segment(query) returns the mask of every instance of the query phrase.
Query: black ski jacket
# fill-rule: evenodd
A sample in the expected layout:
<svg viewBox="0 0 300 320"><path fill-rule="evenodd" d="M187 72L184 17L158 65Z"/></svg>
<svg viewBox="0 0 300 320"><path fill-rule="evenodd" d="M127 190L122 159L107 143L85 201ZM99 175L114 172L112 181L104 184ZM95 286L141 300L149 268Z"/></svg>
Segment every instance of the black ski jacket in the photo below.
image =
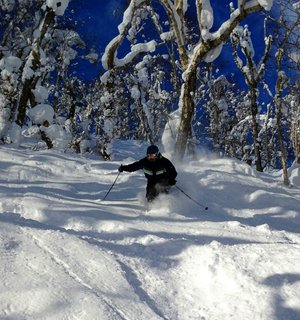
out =
<svg viewBox="0 0 300 320"><path fill-rule="evenodd" d="M174 182L177 175L176 170L171 161L161 155L160 154L159 158L153 161L147 159L146 157L138 161L128 165L122 165L122 169L125 171L130 172L136 171L142 169L147 179L149 184L154 184L158 182Z"/></svg>

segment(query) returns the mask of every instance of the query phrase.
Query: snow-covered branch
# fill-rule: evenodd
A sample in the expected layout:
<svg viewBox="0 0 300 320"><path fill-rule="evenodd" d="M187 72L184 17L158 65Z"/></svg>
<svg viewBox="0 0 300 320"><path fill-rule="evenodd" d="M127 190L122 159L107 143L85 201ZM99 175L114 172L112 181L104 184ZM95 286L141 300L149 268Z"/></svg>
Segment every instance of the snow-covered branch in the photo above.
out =
<svg viewBox="0 0 300 320"><path fill-rule="evenodd" d="M118 27L119 35L114 38L110 42L106 47L104 55L102 57L102 64L104 69L108 70L113 69L116 65L116 60L117 50L126 36L128 32L131 27L133 18L135 13L137 9L143 5L147 0L131 0L130 4L124 13L122 23ZM135 57L135 54L129 54L127 61L128 63L130 57Z"/></svg>
<svg viewBox="0 0 300 320"><path fill-rule="evenodd" d="M179 58L178 67L183 72L180 98L179 105L182 112L178 138L177 139L176 148L180 158L183 156L188 136L191 132L191 122L194 111L194 105L193 96L191 93L195 92L197 69L201 61L205 61L210 62L216 59L222 51L223 43L225 43L234 29L247 15L264 9L270 10L274 0L242 0L238 1L238 8L234 9L232 4L229 18L221 25L217 31L211 32L214 21L214 14L210 0L196 0L197 17L199 26L199 41L197 45L188 42L189 38L187 31L188 27L186 23L185 16L188 4L188 0L158 0L155 4L159 3L163 8L168 18L168 24L159 21L159 15L153 19L155 28L159 33L160 37L164 42L173 41L176 46ZM123 59L118 59L116 53L123 40L134 23L139 23L140 19L134 19L138 16L140 8L149 13L149 7L151 7L151 0L141 0L137 1L131 0L129 6L124 15L123 21L119 27L119 35L112 40L106 48L105 53L102 59L103 66L108 70L130 63L140 52L149 52L155 50L158 45L153 40L149 41L142 45L138 43L131 46L130 52ZM251 42L249 42L247 50L250 57L254 52L249 50ZM138 40L135 36L134 40L138 42ZM165 30L167 25L169 29ZM141 16L142 19L146 18Z"/></svg>
<svg viewBox="0 0 300 320"><path fill-rule="evenodd" d="M136 44L131 47L131 51L123 58L121 59L117 59L119 58L115 57L115 61L114 63L115 67L120 67L124 66L132 61L138 54L146 52L151 52L155 51L157 43L153 40L146 43L142 43Z"/></svg>
<svg viewBox="0 0 300 320"><path fill-rule="evenodd" d="M68 6L70 0L46 0L46 5L47 7L52 9L55 14L59 16L63 16L65 11Z"/></svg>
<svg viewBox="0 0 300 320"><path fill-rule="evenodd" d="M199 10L200 20L200 25L201 37L203 41L209 39L210 35L209 31L212 27L214 22L214 17L212 8L210 2L210 0L201 0L199 4L200 6Z"/></svg>
<svg viewBox="0 0 300 320"><path fill-rule="evenodd" d="M262 76L265 70L265 66L270 53L272 40L272 36L268 36L265 40L265 43L266 45L264 54L260 62L259 67L257 71L257 77L259 80Z"/></svg>
<svg viewBox="0 0 300 320"><path fill-rule="evenodd" d="M199 63L210 51L218 47L223 44L222 43L226 41L231 33L234 29L242 20L246 16L254 12L262 10L262 6L255 0L246 3L242 13L238 8L233 12L228 20L224 22L216 32L210 34L210 36L207 35L207 40L198 44L194 49L194 53L191 59L187 70L187 74L194 72L195 68ZM217 58L216 54L214 57Z"/></svg>
<svg viewBox="0 0 300 320"><path fill-rule="evenodd" d="M174 5L170 0L160 0L161 3L164 7L168 16L176 38L176 40L178 47L178 51L183 68L185 69L188 63L188 57L186 48L184 28L184 14L186 10L187 5L185 3L184 7L182 1L175 6Z"/></svg>

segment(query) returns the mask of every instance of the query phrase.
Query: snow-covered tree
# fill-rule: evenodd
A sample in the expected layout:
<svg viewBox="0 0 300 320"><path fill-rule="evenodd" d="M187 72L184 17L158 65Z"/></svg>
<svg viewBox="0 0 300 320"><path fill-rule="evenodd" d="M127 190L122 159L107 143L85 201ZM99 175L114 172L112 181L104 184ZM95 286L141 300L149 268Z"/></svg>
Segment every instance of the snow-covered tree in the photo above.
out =
<svg viewBox="0 0 300 320"><path fill-rule="evenodd" d="M55 86L52 88L51 93L53 96L53 100L52 105L54 109L56 109L59 97L63 87L65 86L65 82L67 82L66 88L70 89L70 82L76 81L74 82L77 83L76 79L71 75L69 71L72 60L76 58L78 54L76 50L80 48L84 48L85 46L84 42L80 37L78 33L73 30L69 29L60 29L56 28L58 29L53 30L52 37L54 45L49 48L48 57L49 62L54 70L54 74ZM67 79L71 78L70 81Z"/></svg>
<svg viewBox="0 0 300 320"><path fill-rule="evenodd" d="M216 78L212 76L207 80L206 89L202 96L207 101L200 103L202 110L207 116L207 120L208 124L206 133L211 141L212 148L216 154L226 154L232 156L236 156L236 152L234 151L237 147L231 135L231 132L237 122L236 111L236 107L238 103L238 99L234 85L228 81L224 75L222 75ZM201 124L199 118L195 120Z"/></svg>
<svg viewBox="0 0 300 320"><path fill-rule="evenodd" d="M276 23L277 27L274 37L277 46L283 48L283 59L282 64L285 68L291 71L295 71L295 75L298 74L298 80L299 82L300 60L300 36L299 32L300 16L300 2L292 0L277 0L279 9L279 19L277 16L273 16L269 17Z"/></svg>
<svg viewBox="0 0 300 320"><path fill-rule="evenodd" d="M158 55L154 57L147 54L136 64L128 64L110 72L106 72L101 78L101 81L95 83L95 91L92 98L95 111L97 138L98 144L103 150L110 148L105 146L109 145L111 141L120 137L127 138L133 138L141 140L146 140L150 143L157 143L168 118L168 110L173 107L173 100L178 98L172 89L172 67L169 62L167 56ZM163 88L168 86L168 91Z"/></svg>
<svg viewBox="0 0 300 320"><path fill-rule="evenodd" d="M148 54L147 53L141 61L133 66L133 73L125 80L130 93L131 109L136 115L138 119L138 123L136 129L136 138L146 140L152 144L157 143L161 137L162 131L167 121L168 116L168 112L171 107L173 98L171 86L169 79L171 74L168 71L168 66L165 60L167 57L156 56L155 58ZM169 85L168 91L163 88L168 83Z"/></svg>
<svg viewBox="0 0 300 320"><path fill-rule="evenodd" d="M1 116L0 120L2 129L0 138L4 139L11 122L14 121L16 112L18 108L19 95L21 88L21 79L25 56L28 50L28 44L29 34L33 33L32 17L36 17L34 13L39 4L29 0L25 0L21 2L9 1L4 1L0 2L0 68L1 75L0 73Z"/></svg>
<svg viewBox="0 0 300 320"><path fill-rule="evenodd" d="M253 156L251 152L252 148L249 142L249 130L251 127L251 118L249 115L249 101L247 93L241 92L236 99L235 104L235 111L234 109L236 121L230 133L228 150L227 154L237 158L244 161L250 165L253 163Z"/></svg>
<svg viewBox="0 0 300 320"><path fill-rule="evenodd" d="M14 56L3 56L0 62L0 76L1 80L0 85L0 139L4 138L6 134L10 124L13 120L14 111L17 107L18 95L18 80L20 76L20 68L23 62L18 57Z"/></svg>
<svg viewBox="0 0 300 320"><path fill-rule="evenodd" d="M234 60L237 66L242 73L249 90L248 99L249 97L249 114L251 117L251 122L253 142L253 146L255 157L255 166L258 171L263 171L263 168L261 156L261 139L259 135L260 128L259 127L259 121L258 117L259 111L258 104L259 88L258 90L259 85L262 81L264 74L271 47L271 36L265 38L265 52L259 64L256 64L254 58L254 50L251 38L251 34L247 25L244 27L240 26L236 27L231 35L231 40L233 47L233 52ZM245 62L239 55L239 46L245 58Z"/></svg>
<svg viewBox="0 0 300 320"><path fill-rule="evenodd" d="M111 153L111 143L112 141L121 137L128 137L128 132L129 128L128 124L129 118L129 107L127 98L128 94L124 81L126 74L122 74L118 76L113 73L103 75L100 81L95 82L88 96L88 102L92 109L95 132L95 144L96 152L100 154L105 159L110 159Z"/></svg>
<svg viewBox="0 0 300 320"><path fill-rule="evenodd" d="M77 152L84 152L80 145L84 145L83 140L89 140L89 126L86 120L90 118L87 105L88 105L87 98L88 90L86 85L75 77L68 75L64 80L62 85L55 84L54 92L58 94L53 96L57 99L55 99L54 108L56 115L56 124L60 125L70 134L69 147L73 148ZM59 95L57 90L59 86Z"/></svg>
<svg viewBox="0 0 300 320"><path fill-rule="evenodd" d="M286 74L282 69L283 49L281 48L277 48L276 56L277 76L274 92L273 94L271 90L265 83L266 89L273 100L274 106L274 124L276 139L277 140L276 144L278 147L278 154L283 172L283 179L285 185L289 185L289 182L287 168L287 149L285 136L288 126L286 122L288 111L287 113L288 108L285 107L284 101L285 97L283 96L284 91L287 87L289 80Z"/></svg>
<svg viewBox="0 0 300 320"><path fill-rule="evenodd" d="M292 145L294 149L294 156L298 159L299 147L297 146L299 125L297 118L298 107L294 103L297 99L294 94L294 88L297 87L297 72L292 72L297 69L299 54L298 55L299 48L299 3L293 3L288 0L280 0L280 18L274 19L278 25L278 29L274 37L275 41L275 61L277 77L275 87L270 89L266 83L265 86L272 99L274 104L275 124L275 139L277 140L278 154L283 172L283 180L285 185L289 185L289 181L287 169L288 151L290 145L289 134L292 141ZM284 95L289 89L291 94Z"/></svg>
<svg viewBox="0 0 300 320"><path fill-rule="evenodd" d="M187 34L189 18L186 14L189 4L187 0L160 0L156 1L146 0L131 0L128 7L123 16L123 21L119 26L119 35L114 38L108 45L102 59L103 65L108 71L108 72L130 62L140 54L146 52L152 52L156 50L161 50L161 45L171 42L176 47L178 58L178 68L182 73L182 79L180 99L179 103L180 117L176 143L176 153L179 158L183 157L185 152L188 139L192 134L192 129L191 127L195 109L194 95L196 88L196 72L200 62L203 61L211 62L220 54L222 47L235 27L248 15L263 9L270 10L274 1L270 0L238 1L238 8L232 11L228 17L215 32L211 32L214 22L214 13L209 0L195 0L196 12L195 21L198 21L197 39L189 42L190 38ZM151 35L146 39L140 40L137 36L144 19L149 17L148 12L151 12L153 19L156 29L159 33L159 37L156 42ZM124 58L120 59L117 56L117 52L122 43L128 35L130 35L131 42L130 51ZM164 13L159 15L157 14L153 16L152 12L157 12L156 7L158 4ZM167 16L167 23L164 23L166 18Z"/></svg>
<svg viewBox="0 0 300 320"><path fill-rule="evenodd" d="M297 163L300 163L300 84L296 83L295 85L290 88L291 90L290 94L285 97L285 104L289 106L288 110L290 110L291 126L291 139L294 151L295 158Z"/></svg>
<svg viewBox="0 0 300 320"><path fill-rule="evenodd" d="M282 123L283 111L283 107L282 98L283 90L285 89L288 82L288 79L284 71L281 70L281 64L283 51L279 48L277 52L277 78L275 90L275 95L274 100L276 108L276 126L278 135L278 139L280 152L280 156L283 173L283 179L285 185L289 185L289 181L287 169L287 162L286 149L284 141Z"/></svg>
<svg viewBox="0 0 300 320"><path fill-rule="evenodd" d="M23 126L25 121L26 112L28 103L33 107L36 103L36 102L32 92L38 82L43 76L49 66L47 63L47 49L49 46L52 31L54 30L54 24L56 15L59 16L63 15L65 10L68 5L69 0L47 0L45 5L42 6L38 13L38 18L36 19L34 29L31 35L30 40L29 50L25 58L25 59L22 71L22 86L19 101L16 121L18 125Z"/></svg>
<svg viewBox="0 0 300 320"><path fill-rule="evenodd" d="M7 1L1 2L0 10L1 18L1 31L0 62L1 80L0 85L1 107L1 138L11 142L11 137L6 139L5 135L9 128L15 122L21 127L28 124L40 128L26 131L27 137L37 133L46 143L49 149L53 144L46 131L54 138L53 132L58 131L58 126L62 126L59 131L65 132L64 123L54 123L59 117L62 112L61 107L57 105L64 86L64 82L68 80L67 71L71 62L77 55L75 49L83 47L83 42L75 31L67 28L63 29L62 18L70 0L55 0L39 1L26 0L22 1ZM49 108L53 109L53 117L44 123L40 122L41 118L37 118L31 110L36 107L40 109L44 107L45 114Z"/></svg>

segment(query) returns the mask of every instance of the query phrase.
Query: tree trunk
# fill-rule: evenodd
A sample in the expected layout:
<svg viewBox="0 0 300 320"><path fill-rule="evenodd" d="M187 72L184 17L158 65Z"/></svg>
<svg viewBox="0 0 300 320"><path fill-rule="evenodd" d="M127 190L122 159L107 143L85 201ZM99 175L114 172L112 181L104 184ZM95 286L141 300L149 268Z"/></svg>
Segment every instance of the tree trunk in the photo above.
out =
<svg viewBox="0 0 300 320"><path fill-rule="evenodd" d="M140 121L139 130L137 130L141 132L141 136L140 139L145 139L146 137L147 142L151 144L154 144L153 133L149 124L149 120L144 110L144 104L143 106L144 101L143 94L140 90L140 96L139 98L135 100L137 107L136 112L137 110L137 115Z"/></svg>
<svg viewBox="0 0 300 320"><path fill-rule="evenodd" d="M40 130L41 138L46 144L48 149L52 149L53 148L53 144L51 140L43 130Z"/></svg>
<svg viewBox="0 0 300 320"><path fill-rule="evenodd" d="M275 88L276 93L275 97L276 115L276 123L278 135L279 145L281 154L280 157L282 166L283 174L283 180L285 185L290 185L289 181L287 167L286 151L285 149L283 135L281 117L282 119L282 103L281 98L282 92L284 89L288 81L285 74L281 72L281 65L283 54L283 50L281 47L277 52L277 70L278 76L276 84L276 90Z"/></svg>
<svg viewBox="0 0 300 320"><path fill-rule="evenodd" d="M257 120L258 107L257 102L257 92L256 88L251 87L251 108L252 124L253 136L254 148L255 160L256 170L260 172L262 172L263 171L261 157L261 150L259 138L259 132Z"/></svg>
<svg viewBox="0 0 300 320"><path fill-rule="evenodd" d="M271 165L271 150L270 146L268 125L270 118L270 113L271 113L270 109L270 105L268 105L267 108L266 116L264 122L264 129L265 133L264 142L264 147L266 155L266 164L269 168Z"/></svg>
<svg viewBox="0 0 300 320"><path fill-rule="evenodd" d="M293 119L291 126L291 138L293 146L294 153L296 162L299 163L300 163L300 122L298 119L297 121L298 114L297 116L293 116L297 119Z"/></svg>
<svg viewBox="0 0 300 320"><path fill-rule="evenodd" d="M283 135L281 123L282 112L281 101L278 99L276 99L276 109L277 107L276 114L276 121L278 136L278 140L281 154L280 157L282 166L283 174L283 178L284 184L288 186L290 184L289 182L287 166L286 159L286 151L285 149Z"/></svg>
<svg viewBox="0 0 300 320"><path fill-rule="evenodd" d="M32 94L31 90L32 88L31 84L33 79L26 79L24 82L19 101L18 112L16 122L18 125L22 127L24 125L27 107L27 103L31 94Z"/></svg>
<svg viewBox="0 0 300 320"><path fill-rule="evenodd" d="M192 120L194 113L195 107L194 98L194 94L196 86L196 71L192 70L187 80L182 84L182 102L181 119L177 138L175 146L175 154L178 160L182 160L184 156L188 140L191 136L192 130Z"/></svg>

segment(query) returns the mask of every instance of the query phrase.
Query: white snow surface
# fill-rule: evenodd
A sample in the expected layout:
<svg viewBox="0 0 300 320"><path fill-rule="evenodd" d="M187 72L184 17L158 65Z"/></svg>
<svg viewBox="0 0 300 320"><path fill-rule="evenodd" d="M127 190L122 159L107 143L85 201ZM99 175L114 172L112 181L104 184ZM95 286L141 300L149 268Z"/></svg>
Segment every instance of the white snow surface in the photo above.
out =
<svg viewBox="0 0 300 320"><path fill-rule="evenodd" d="M206 211L175 188L169 195L161 197L146 210L144 200L145 179L142 172L122 173L105 201L101 201L116 178L118 165L142 158L146 146L136 142L120 142L113 145L114 161L105 162L92 155L78 155L46 150L35 152L19 147L0 145L0 179L0 319L29 320L55 319L146 320L164 319L175 320L299 320L300 316L300 196L299 165L294 165L289 171L293 186L288 188L282 185L280 174L257 173L244 163L231 159L199 155L199 160L176 165L178 172L177 185L202 205L209 207Z"/></svg>

